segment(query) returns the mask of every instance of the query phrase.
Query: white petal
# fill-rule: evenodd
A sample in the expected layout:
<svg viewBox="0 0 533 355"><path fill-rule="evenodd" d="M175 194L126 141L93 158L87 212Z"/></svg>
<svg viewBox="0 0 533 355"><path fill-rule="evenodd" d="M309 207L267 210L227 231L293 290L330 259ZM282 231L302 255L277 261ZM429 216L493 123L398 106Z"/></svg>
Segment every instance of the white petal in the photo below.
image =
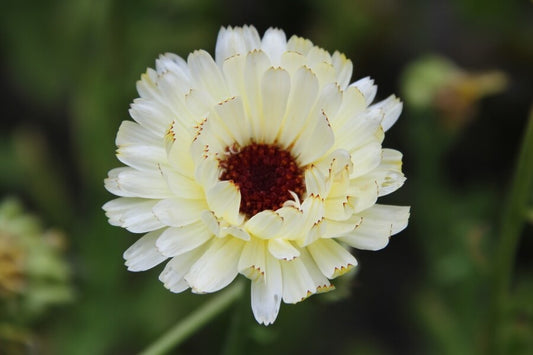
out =
<svg viewBox="0 0 533 355"><path fill-rule="evenodd" d="M291 93L289 97L286 116L283 125L279 139L281 144L285 147L290 146L307 123L307 118L317 99L319 86L317 76L308 68L302 67L292 76L291 87Z"/></svg>
<svg viewBox="0 0 533 355"><path fill-rule="evenodd" d="M307 248L322 273L329 279L335 278L347 272L352 268L357 265L356 259L344 248L335 241L331 239L320 239L307 246Z"/></svg>
<svg viewBox="0 0 533 355"><path fill-rule="evenodd" d="M270 239L268 242L268 249L271 255L277 259L286 260L291 260L299 256L300 252L288 241L280 238Z"/></svg>
<svg viewBox="0 0 533 355"><path fill-rule="evenodd" d="M402 112L403 104L396 96L392 95L386 99L375 104L371 107L381 109L384 113L383 119L381 123L382 127L385 132L396 122Z"/></svg>
<svg viewBox="0 0 533 355"><path fill-rule="evenodd" d="M335 288L319 269L309 253L306 248L302 248L300 257L314 283L316 293L323 293L328 292L335 289Z"/></svg>
<svg viewBox="0 0 533 355"><path fill-rule="evenodd" d="M337 51L335 51L332 57L332 62L336 70L337 76L337 81L340 87L344 90L348 85L350 83L353 69L353 65L351 60L347 59L345 55Z"/></svg>
<svg viewBox="0 0 533 355"><path fill-rule="evenodd" d="M220 181L210 188L206 193L207 202L209 206L210 210L212 210L218 218L222 218L229 223L235 225L240 225L242 222L244 217L240 215L239 211L241 200L241 195L238 186L231 181Z"/></svg>
<svg viewBox="0 0 533 355"><path fill-rule="evenodd" d="M133 145L129 146L118 146L116 157L123 163L138 170L151 171L156 170L158 166L165 163L167 159L167 155L163 146L144 146Z"/></svg>
<svg viewBox="0 0 533 355"><path fill-rule="evenodd" d="M120 126L117 135L115 142L116 146L128 146L132 145L141 146L159 146L161 143L161 139L150 131L146 129L139 124L135 122L131 121L123 121Z"/></svg>
<svg viewBox="0 0 533 355"><path fill-rule="evenodd" d="M195 180L183 175L176 171L170 168L166 167L160 167L161 171L166 179L169 187L173 194L178 197L189 199L200 199L204 198L204 193L201 185Z"/></svg>
<svg viewBox="0 0 533 355"><path fill-rule="evenodd" d="M269 28L265 33L262 39L261 46L262 50L268 55L273 66L278 66L281 58L281 54L285 51L287 46L287 42L285 34L282 30L271 28Z"/></svg>
<svg viewBox="0 0 533 355"><path fill-rule="evenodd" d="M402 154L396 150L388 149L382 149L382 159L379 166L368 174L353 181L372 181L378 186L378 195L383 196L392 193L402 186L406 179L401 171L402 167Z"/></svg>
<svg viewBox="0 0 533 355"><path fill-rule="evenodd" d="M261 89L263 108L263 117L265 124L263 134L260 138L260 140L270 144L275 141L279 132L285 114L287 102L290 91L290 76L284 69L278 68L269 68L265 73L261 82Z"/></svg>
<svg viewBox="0 0 533 355"><path fill-rule="evenodd" d="M244 92L242 92L242 97L244 101L247 115L251 125L253 139L258 140L263 134L265 123L263 122L261 88L261 81L266 71L270 65L270 61L267 55L261 50L250 52L246 57L244 75Z"/></svg>
<svg viewBox="0 0 533 355"><path fill-rule="evenodd" d="M260 37L254 26L245 26L244 27L226 28L221 28L218 35L215 53L216 62L220 65L228 58L238 54L245 54L254 49L259 49L261 42Z"/></svg>
<svg viewBox="0 0 533 355"><path fill-rule="evenodd" d="M306 169L304 174L305 176L306 192L309 194L317 195L325 198L328 194L331 184L330 186L331 181L327 180L321 170L313 166Z"/></svg>
<svg viewBox="0 0 533 355"><path fill-rule="evenodd" d="M289 40L287 43L287 50L296 52L306 56L308 53L313 47L313 43L308 39L307 39L293 35Z"/></svg>
<svg viewBox="0 0 533 355"><path fill-rule="evenodd" d="M177 255L183 254L192 250L195 249L209 240L213 236L202 221L198 221L198 222L180 227L171 227L166 229L156 241L156 246L160 252L162 254L168 257L173 257Z"/></svg>
<svg viewBox="0 0 533 355"><path fill-rule="evenodd" d="M209 248L192 266L185 278L191 287L192 291L196 293L208 293L217 291L228 285L238 274L237 268L240 255L245 242L236 238L225 238L221 239L214 239Z"/></svg>
<svg viewBox="0 0 533 355"><path fill-rule="evenodd" d="M226 128L231 136L241 147L246 145L250 142L251 132L251 128L245 114L242 101L240 97L234 97L222 102L215 106L215 110Z"/></svg>
<svg viewBox="0 0 533 355"><path fill-rule="evenodd" d="M300 137L295 142L293 149L301 166L304 166L317 160L323 156L333 145L335 140L334 134L325 112L321 111L322 112L316 112L315 115L310 116L305 128L302 132Z"/></svg>
<svg viewBox="0 0 533 355"><path fill-rule="evenodd" d="M190 151L192 139L183 138L179 138L172 145L169 150L167 154L167 159L168 163L173 169L175 171L180 174L190 178L194 178L194 163L192 159Z"/></svg>
<svg viewBox="0 0 533 355"><path fill-rule="evenodd" d="M248 241L252 240L250 235L247 231L242 228L234 226L229 226L231 227L223 227L221 230L219 237L224 237L229 235L242 240L244 241Z"/></svg>
<svg viewBox="0 0 533 355"><path fill-rule="evenodd" d="M367 105L370 105L374 99L377 92L377 87L378 86L374 85L374 80L369 77L365 77L353 83L349 86L353 86L359 89L364 96Z"/></svg>
<svg viewBox="0 0 533 355"><path fill-rule="evenodd" d="M157 218L166 225L176 227L184 226L199 220L203 211L208 210L208 207L204 200L196 200L176 198L170 198L168 199L162 200L154 206L153 211Z"/></svg>
<svg viewBox="0 0 533 355"><path fill-rule="evenodd" d="M343 92L342 99L342 103L339 109L335 115L329 116L330 122L336 134L347 124L347 122L357 115L363 112L367 107L367 105L364 96L358 88L350 86L345 90Z"/></svg>
<svg viewBox="0 0 533 355"><path fill-rule="evenodd" d="M256 320L261 324L268 325L273 323L277 317L279 310L282 297L283 283L280 262L267 253L266 260L266 264L265 277L256 279L252 281L251 290L251 306Z"/></svg>
<svg viewBox="0 0 533 355"><path fill-rule="evenodd" d="M278 235L281 229L283 224L283 220L281 216L277 213L273 211L268 210L264 210L251 217L245 224L244 227L250 234L257 238L264 239L268 239Z"/></svg>
<svg viewBox="0 0 533 355"><path fill-rule="evenodd" d="M363 175L373 170L378 167L381 162L382 158L381 152L382 152L381 144L377 142L372 142L357 149L351 153L351 160L353 164L353 169L350 175L351 178L355 178Z"/></svg>
<svg viewBox="0 0 533 355"><path fill-rule="evenodd" d="M306 62L306 57L298 52L292 51L287 51L282 54L281 59L281 68L282 68L292 75L299 69L304 66L305 66Z"/></svg>
<svg viewBox="0 0 533 355"><path fill-rule="evenodd" d="M166 265L163 271L159 276L159 280L165 284L163 285L172 292L177 293L181 292L189 288L189 284L184 280L184 276L188 273L191 267L205 251L205 247L200 247L184 254L179 255L171 259Z"/></svg>
<svg viewBox="0 0 533 355"><path fill-rule="evenodd" d="M132 118L140 124L144 128L151 132L154 136L163 137L169 125L176 116L165 106L155 101L152 101L137 97L131 105L129 112Z"/></svg>
<svg viewBox="0 0 533 355"><path fill-rule="evenodd" d="M222 67L225 79L231 96L239 96L245 94L244 73L246 59L247 55L235 55L228 58L223 62Z"/></svg>
<svg viewBox="0 0 533 355"><path fill-rule="evenodd" d="M251 280L260 280L265 283L264 275L266 268L266 250L265 241L254 238L250 242L246 243L239 259L238 268L238 272L242 274Z"/></svg>
<svg viewBox="0 0 533 355"><path fill-rule="evenodd" d="M286 303L297 303L305 299L317 291L314 282L301 259L297 258L290 261L280 261L282 271L283 281L283 301Z"/></svg>
<svg viewBox="0 0 533 355"><path fill-rule="evenodd" d="M374 205L377 200L379 191L379 187L377 181L363 178L356 179L350 180L350 184L347 192L349 196L348 201L352 208L355 213L362 211Z"/></svg>
<svg viewBox="0 0 533 355"><path fill-rule="evenodd" d="M123 256L126 261L125 264L128 268L129 271L145 271L159 264L168 258L162 255L156 248L155 243L158 237L159 237L163 230L158 230L146 234L138 240L124 252Z"/></svg>
<svg viewBox="0 0 533 355"><path fill-rule="evenodd" d="M229 93L222 74L220 70L210 55L206 51L198 50L189 55L187 61L193 78L195 83L200 86L201 89L209 93L216 102L221 101L229 97Z"/></svg>
<svg viewBox="0 0 533 355"><path fill-rule="evenodd" d="M164 178L158 170L152 171L140 171L129 168L118 168L116 169L112 169L108 174L109 177L104 181L107 189L115 195L126 197L135 197L159 199L173 196Z"/></svg>
<svg viewBox="0 0 533 355"><path fill-rule="evenodd" d="M374 206L357 215L362 217L362 222L352 233L338 239L356 248L366 250L378 250L384 248L388 243L390 237L404 229L407 225L408 221L410 208L405 206L374 205Z"/></svg>
<svg viewBox="0 0 533 355"><path fill-rule="evenodd" d="M161 221L156 218L152 210L159 200L142 199L134 198L121 198L123 197L107 202L103 207L111 225L120 226L134 233L143 233L155 230L163 227L164 225Z"/></svg>

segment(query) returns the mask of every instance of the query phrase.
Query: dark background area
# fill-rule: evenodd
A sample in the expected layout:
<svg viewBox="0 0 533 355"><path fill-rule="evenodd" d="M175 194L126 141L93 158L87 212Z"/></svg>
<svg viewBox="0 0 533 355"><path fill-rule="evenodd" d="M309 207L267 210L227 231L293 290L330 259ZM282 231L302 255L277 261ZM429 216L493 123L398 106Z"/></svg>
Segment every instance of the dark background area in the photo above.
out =
<svg viewBox="0 0 533 355"><path fill-rule="evenodd" d="M315 296L299 305L283 305L276 324L266 327L255 324L247 298L227 311L184 343L179 352L186 354L224 353L228 328L238 328L242 339L240 352L259 354L461 354L486 353L490 340L486 332L493 260L501 215L533 97L533 2L512 0L401 1L397 0L355 1L257 1L235 0L220 2L204 0L158 1L23 1L4 1L0 6L0 88L2 108L0 147L0 196L15 196L47 226L59 227L67 237L66 257L72 268L74 299L31 325L40 354L129 354L137 352L211 296L169 293L157 279L160 269L130 274L123 265L122 253L138 236L108 225L101 206L113 197L102 186L108 170L120 165L114 156L114 138L121 121L128 119L128 105L136 97L135 82L162 52L174 52L185 58L193 49L203 48L213 54L219 26L253 24L261 34L269 27L280 27L289 37L294 34L305 37L327 50L344 52L354 63L353 80L371 75L378 86L378 100L394 93L404 100L404 113L385 138L384 147L403 151L406 186L380 202L412 206L410 225L379 252L354 251L359 263L357 274L337 280L337 292ZM466 99L468 109L453 116L434 100L422 107L411 104L405 90L409 69L430 55L437 55L454 63L465 76L497 71L506 78L506 85L491 95ZM530 223L523 232L513 277L504 337L507 354L533 353L533 300L532 227ZM443 105L449 110L464 102L458 93Z"/></svg>

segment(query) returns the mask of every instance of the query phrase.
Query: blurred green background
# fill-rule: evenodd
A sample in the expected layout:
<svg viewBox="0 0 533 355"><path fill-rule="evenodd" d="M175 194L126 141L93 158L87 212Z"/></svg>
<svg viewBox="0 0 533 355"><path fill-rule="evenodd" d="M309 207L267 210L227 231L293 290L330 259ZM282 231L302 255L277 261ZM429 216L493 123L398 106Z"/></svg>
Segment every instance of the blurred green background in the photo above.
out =
<svg viewBox="0 0 533 355"><path fill-rule="evenodd" d="M412 206L409 227L380 252L354 251L360 265L356 276L338 280L337 292L312 297L299 305L283 305L276 324L268 327L256 325L250 309L248 296L186 341L175 353L188 354L482 354L494 352L491 296L500 227L504 205L533 98L533 2L513 0L458 0L290 1L126 0L8 1L0 3L0 88L2 104L0 147L0 186L2 199L15 196L32 216L37 216L42 229L54 228L63 232L61 252L69 266L72 293L67 302L53 306L32 321L23 321L15 314L0 320L0 354L135 354L211 296L169 293L157 279L161 267L142 273L129 273L123 265L122 252L139 237L107 223L101 205L114 197L102 187L108 170L120 165L114 155L114 138L121 121L128 119L128 104L137 96L134 84L160 53L173 52L185 57L190 51L200 48L213 52L219 26L254 24L261 34L272 25L307 38L329 51L343 51L354 63L354 79L372 75L378 85L378 100L396 92L404 101L404 111L399 121L388 133L383 146L403 151L406 186L380 202ZM533 354L533 228L530 223L522 231L503 317L498 318L498 341L505 354Z"/></svg>

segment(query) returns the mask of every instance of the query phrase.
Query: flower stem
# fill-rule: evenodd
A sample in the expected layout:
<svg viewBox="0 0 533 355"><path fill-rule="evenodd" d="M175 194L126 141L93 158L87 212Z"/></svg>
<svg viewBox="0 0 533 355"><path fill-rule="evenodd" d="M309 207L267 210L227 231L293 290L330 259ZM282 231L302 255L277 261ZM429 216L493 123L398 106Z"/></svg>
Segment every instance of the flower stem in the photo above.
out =
<svg viewBox="0 0 533 355"><path fill-rule="evenodd" d="M146 349L139 354L142 355L156 355L165 354L185 340L196 331L232 304L243 292L244 286L242 282L236 282L233 286L221 292L192 313L164 334Z"/></svg>
<svg viewBox="0 0 533 355"><path fill-rule="evenodd" d="M509 194L503 207L499 239L496 243L494 269L494 278L492 286L492 299L488 338L491 353L500 354L504 353L504 341L502 332L504 325L507 300L510 288L515 256L521 232L525 223L528 200L531 198L533 182L533 110L530 115Z"/></svg>

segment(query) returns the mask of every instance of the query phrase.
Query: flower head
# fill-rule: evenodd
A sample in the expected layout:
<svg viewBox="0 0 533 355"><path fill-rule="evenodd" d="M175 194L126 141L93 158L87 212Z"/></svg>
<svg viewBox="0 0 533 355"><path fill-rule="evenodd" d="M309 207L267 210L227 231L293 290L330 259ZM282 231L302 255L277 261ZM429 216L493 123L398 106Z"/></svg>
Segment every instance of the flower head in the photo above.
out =
<svg viewBox="0 0 533 355"><path fill-rule="evenodd" d="M118 159L128 166L111 170L105 184L109 191L120 197L103 205L110 223L144 235L124 253L130 271L146 270L170 258L159 278L173 293L190 289L197 293L215 292L231 283L239 273L252 280L251 305L257 322L270 324L276 319L281 302L296 303L314 294L334 289L329 280L345 273L358 264L347 248L377 250L386 246L390 236L406 227L410 208L376 204L377 197L396 191L405 180L401 170L401 152L381 147L384 134L398 118L403 104L394 96L372 105L377 90L371 79L364 78L350 84L353 63L338 51L332 54L295 35L287 40L284 31L269 28L261 39L254 27L222 28L219 32L214 60L206 51L195 51L185 60L174 54L163 54L156 62L156 70L148 69L136 86L141 97L133 101L130 112L135 122L124 120L117 135Z"/></svg>

